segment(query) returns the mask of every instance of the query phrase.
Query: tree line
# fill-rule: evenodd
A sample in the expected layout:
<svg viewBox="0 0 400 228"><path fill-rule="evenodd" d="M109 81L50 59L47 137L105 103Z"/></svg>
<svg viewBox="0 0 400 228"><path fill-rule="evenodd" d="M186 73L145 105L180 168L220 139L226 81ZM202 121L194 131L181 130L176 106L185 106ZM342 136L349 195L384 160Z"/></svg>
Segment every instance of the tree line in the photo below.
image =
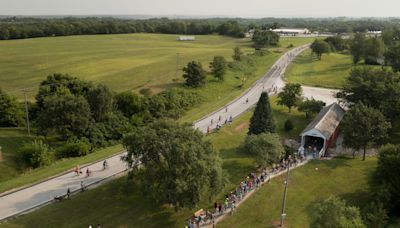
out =
<svg viewBox="0 0 400 228"><path fill-rule="evenodd" d="M119 93L112 92L106 85L96 85L72 76L63 74L53 74L48 76L46 80L42 81L34 103L29 103L29 118L35 134L42 137L41 141L55 141L63 142L63 147L51 148L41 142L35 142L31 145L26 145L20 150L24 151L18 159L22 166L38 167L58 158L83 156L99 148L119 143L125 133L130 132L133 128L147 124L161 118L179 118L189 108L201 101L197 93L180 88L172 88L153 96L139 96L130 91ZM0 90L0 127L8 127L25 126L25 117L23 104Z"/></svg>
<svg viewBox="0 0 400 228"><path fill-rule="evenodd" d="M399 19L393 18L383 20L370 18L360 19L339 18L323 19L295 18L276 18L246 19L238 18L234 19L224 18L196 19L174 19L162 18L140 19L128 19L105 17L89 17L85 18L71 17L59 18L17 17L7 17L5 18L0 18L0 40L19 39L56 36L79 35L106 34L143 33L184 34L212 34L214 33L236 37L244 37L245 32L250 29L263 30L285 27L308 28L313 31L339 33L350 33L371 31L389 31L393 29L399 29Z"/></svg>
<svg viewBox="0 0 400 228"><path fill-rule="evenodd" d="M33 18L21 18L13 17L0 19L0 40L19 39L42 37L78 35L111 34L142 33L180 34L185 34L202 35L215 33L235 37L244 37L244 27L239 25L238 21L230 20L221 21L193 19L182 20L172 20L165 18L141 20L133 20L110 18L55 18L51 19Z"/></svg>

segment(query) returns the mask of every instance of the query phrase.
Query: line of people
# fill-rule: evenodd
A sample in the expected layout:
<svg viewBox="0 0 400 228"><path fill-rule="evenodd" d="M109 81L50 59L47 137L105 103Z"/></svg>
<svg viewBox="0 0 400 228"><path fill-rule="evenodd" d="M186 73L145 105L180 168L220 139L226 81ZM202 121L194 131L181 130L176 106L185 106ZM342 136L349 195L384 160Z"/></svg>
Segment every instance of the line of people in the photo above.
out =
<svg viewBox="0 0 400 228"><path fill-rule="evenodd" d="M71 191L69 187L65 195L55 196L54 199L56 201L60 201L65 198L70 198L71 194ZM75 172L76 176L78 176L83 173L79 165L77 165L74 170L74 174ZM80 188L81 192L85 191L87 188L87 187L84 182L85 181L81 181L80 184ZM107 169L109 166L107 160L104 160L102 164L103 169L102 169L103 171ZM86 169L86 178L90 176L92 173L88 166Z"/></svg>
<svg viewBox="0 0 400 228"><path fill-rule="evenodd" d="M215 220L219 217L229 213L231 216L236 209L237 204L244 199L245 196L255 190L267 183L270 183L272 177L284 171L288 168L289 164L291 167L296 166L300 163L304 162L304 156L299 159L291 159L283 160L279 163L274 165L269 169L265 168L259 173L250 173L234 190L229 193L225 195L225 199L221 202L215 202L214 205L213 210L207 210L205 211L201 210L201 213L194 213L194 215L187 220L186 228L198 228L204 226L211 225L215 226Z"/></svg>

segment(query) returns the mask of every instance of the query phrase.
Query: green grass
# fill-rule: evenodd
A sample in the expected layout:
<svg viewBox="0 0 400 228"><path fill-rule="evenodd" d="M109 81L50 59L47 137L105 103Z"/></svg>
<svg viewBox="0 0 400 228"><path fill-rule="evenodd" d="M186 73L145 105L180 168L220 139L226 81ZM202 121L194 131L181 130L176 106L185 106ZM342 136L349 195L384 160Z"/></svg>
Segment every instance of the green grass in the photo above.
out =
<svg viewBox="0 0 400 228"><path fill-rule="evenodd" d="M351 56L347 54L337 53L331 53L328 55L323 55L322 60L318 60L316 56L311 54L311 49L304 52L298 56L290 66L285 74L286 80L293 83L299 83L304 85L320 87L331 88L341 88L353 65L352 63Z"/></svg>
<svg viewBox="0 0 400 228"><path fill-rule="evenodd" d="M126 177L124 177L77 196L71 200L50 205L29 214L22 216L11 222L0 225L0 227L79 227L100 223L104 226L123 227L182 227L186 218L190 216L194 209L184 209L176 213L170 207L146 200L141 195L140 189L133 187L128 195L124 195L125 190ZM247 133L249 120L252 114L252 109L233 121L232 125L225 126L218 132L206 136L206 140L210 140L216 150L218 150L223 163L223 167L229 175L230 182L217 198L222 199L225 193L230 191L234 188L246 177L248 173L254 171L256 167L253 158L239 152L238 148L243 141ZM271 98L271 101L279 132L283 134L283 121L289 116L299 124L299 129L306 126L307 121L303 115L295 110L290 114L282 107L276 106L276 98ZM206 199L199 203L198 208L208 208L213 204ZM294 130L294 132L289 134L297 135L298 130Z"/></svg>
<svg viewBox="0 0 400 228"><path fill-rule="evenodd" d="M20 40L0 41L0 47L8 56L7 60L0 61L0 87L4 87L5 91L16 92L16 97L21 95L19 89L30 86L34 86L30 91L31 100L38 84L48 74L53 72L70 73L87 80L91 80L97 83L105 83L117 91L128 90L138 90L145 87L157 92L167 87L181 85L182 80L179 72L179 79L175 80L175 69L176 53L180 53L180 61L181 65L193 59L202 61L206 68L214 55L223 55L230 60L233 46L240 45L247 54L251 50L249 39L236 39L219 36L196 36L196 42L179 42L175 40L178 35L142 34L127 34L123 35L109 35L79 36L44 38ZM245 85L239 88L241 72L228 71L225 82L217 82L209 76L207 85L196 90L203 99L202 103L188 112L180 121L185 122L190 122L211 112L227 103L243 92L267 70L279 56L288 50L287 46L291 44L297 46L313 41L308 38L284 38L281 42L281 46L270 49L267 55L253 58L256 66L252 75L247 77ZM0 144L12 142L14 146L10 148L4 145L5 162L0 163L0 193L11 188L30 183L68 169L83 162L90 162L119 151L120 147L115 150L107 149L105 153L94 153L87 158L77 159L66 159L51 166L29 171L20 177L21 172L13 161L12 156L23 141L33 140L27 137L23 130L0 130ZM127 73L123 74L113 71L115 67ZM107 60L116 64L106 64ZM129 67L125 62L130 61Z"/></svg>
<svg viewBox="0 0 400 228"><path fill-rule="evenodd" d="M0 183L7 180L14 178L20 174L18 170L17 165L14 158L16 157L18 148L25 142L29 142L33 139L27 135L26 129L12 128L0 128L0 145L2 148L3 162L0 162ZM0 187L2 189L2 183Z"/></svg>
<svg viewBox="0 0 400 228"><path fill-rule="evenodd" d="M88 35L0 41L0 49L2 53L0 57L0 86L4 91L21 98L23 94L20 90L24 88L30 88L28 95L32 100L40 82L45 79L48 74L56 73L68 73L86 80L106 84L116 91L134 90L138 91L142 88L150 88L155 92L173 86L182 81L181 71L175 76L177 53L179 53L179 65L181 69L189 61L194 60L201 61L206 68L214 55L221 55L231 60L232 48L236 46L241 46L245 52L251 51L251 42L247 39L236 39L228 37L213 35L198 35L195 42L184 42L175 40L180 35L150 34L120 34L118 35Z"/></svg>
<svg viewBox="0 0 400 228"><path fill-rule="evenodd" d="M108 85L115 91L133 90L137 91L143 88L150 88L155 92L173 86L182 81L181 72L179 72L177 81L175 77L177 53L180 53L179 58L180 68L189 61L194 60L201 61L206 67L214 55L221 55L230 59L233 47L240 46L247 52L250 48L250 43L248 39L237 39L213 35L198 35L195 42L184 42L175 40L180 35L150 34L120 34L116 35L87 35L16 40L0 41L0 48L2 55L0 59L0 86L5 92L9 92L22 99L22 92L17 90L29 87L28 97L32 100L40 82L45 79L48 74L57 73L68 73L83 79Z"/></svg>
<svg viewBox="0 0 400 228"><path fill-rule="evenodd" d="M26 130L21 128L0 128L0 145L2 148L2 152L4 161L0 163L0 193L15 188L34 183L41 180L73 168L78 164L84 164L103 159L122 150L122 146L120 145L110 147L96 151L84 157L76 158L62 159L55 162L51 165L35 169L21 170L14 158L16 157L20 146L24 143L28 143L34 140L35 136L29 137L27 134Z"/></svg>
<svg viewBox="0 0 400 228"><path fill-rule="evenodd" d="M358 158L354 160L350 159L335 159L328 161L313 161L305 166L295 170L290 173L288 193L287 197L286 212L287 216L285 221L286 227L309 227L310 219L312 215L314 203L321 201L329 196L334 195L345 199L350 204L362 207L368 203L371 196L368 187L368 179L376 167L377 161L375 158L369 158L365 162ZM234 216L229 217L221 222L217 227L272 227L273 224L279 224L280 215L284 186L284 175L273 180L270 184L263 187L253 195L238 208Z"/></svg>

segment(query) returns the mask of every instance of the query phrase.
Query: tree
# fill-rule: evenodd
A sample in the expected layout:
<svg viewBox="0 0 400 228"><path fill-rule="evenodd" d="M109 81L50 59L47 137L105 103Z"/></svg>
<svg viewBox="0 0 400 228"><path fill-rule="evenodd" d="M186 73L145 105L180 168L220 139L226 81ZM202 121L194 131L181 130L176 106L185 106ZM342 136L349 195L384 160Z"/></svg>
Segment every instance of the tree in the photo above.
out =
<svg viewBox="0 0 400 228"><path fill-rule="evenodd" d="M183 68L184 74L183 73L183 78L185 78L186 82L187 85L191 87L197 87L201 86L205 84L206 75L205 72L202 67L201 63L199 62L191 61L193 62L189 62L186 67Z"/></svg>
<svg viewBox="0 0 400 228"><path fill-rule="evenodd" d="M280 158L284 155L285 151L280 141L279 135L275 134L266 133L262 133L257 135L248 135L246 138L242 148L243 153L249 154L254 157L257 164L261 167L266 167L278 162Z"/></svg>
<svg viewBox="0 0 400 228"><path fill-rule="evenodd" d="M373 144L382 144L383 141L387 139L388 135L388 131L392 125L388 122L387 123L385 116L379 111L375 109L369 107L361 103L359 103L351 108L351 110L346 113L342 122L342 127L344 136L344 140L345 144L355 149L363 149L363 160L365 160L366 148Z"/></svg>
<svg viewBox="0 0 400 228"><path fill-rule="evenodd" d="M0 127L16 127L22 125L24 121L22 109L15 98L8 95L0 89Z"/></svg>
<svg viewBox="0 0 400 228"><path fill-rule="evenodd" d="M70 75L66 74L53 74L48 76L45 80L40 83L39 90L38 94L36 95L36 99L38 107L41 108L43 107L43 103L46 97L51 96L62 90L64 94L69 93L76 96L85 96L92 86L90 83L81 80L75 77L71 77ZM62 87L62 89L59 88Z"/></svg>
<svg viewBox="0 0 400 228"><path fill-rule="evenodd" d="M385 228L387 223L388 218L387 212L382 203L383 202L376 202L372 201L367 207L365 210L365 220L368 227L381 228Z"/></svg>
<svg viewBox="0 0 400 228"><path fill-rule="evenodd" d="M291 131L294 127L293 121L291 119L287 119L284 123L284 130L287 132Z"/></svg>
<svg viewBox="0 0 400 228"><path fill-rule="evenodd" d="M265 92L263 92L260 97L258 101L254 112L253 115L250 120L249 132L248 133L249 135L253 134L270 133L274 133L275 131L275 123L272 116L272 111L270 105L268 94Z"/></svg>
<svg viewBox="0 0 400 228"><path fill-rule="evenodd" d="M176 210L182 207L192 207L196 205L204 195L205 191L213 195L217 194L223 187L223 180L221 164L217 153L213 150L212 146L209 142L203 141L203 134L188 125L181 125L173 121L167 120L160 120L145 126L137 128L131 133L124 137L123 142L128 152L124 159L130 169L130 177L135 176L139 182L145 194L157 201L173 204Z"/></svg>
<svg viewBox="0 0 400 228"><path fill-rule="evenodd" d="M328 43L333 51L342 51L348 48L345 40L339 36L334 36L332 37L327 37L324 41Z"/></svg>
<svg viewBox="0 0 400 228"><path fill-rule="evenodd" d="M324 41L316 39L311 45L310 47L312 51L313 54L314 52L317 56L320 61L322 57L322 54L329 53L330 51L330 47L328 43Z"/></svg>
<svg viewBox="0 0 400 228"><path fill-rule="evenodd" d="M106 86L104 85L97 85L97 86L90 89L87 94L86 98L89 104L92 113L95 120L99 121L103 120L106 114L113 111L114 105L113 107L114 100L112 91Z"/></svg>
<svg viewBox="0 0 400 228"><path fill-rule="evenodd" d="M90 150L90 146L87 142L78 140L76 141L68 142L59 148L57 148L57 156L60 158L77 157L84 156L88 154Z"/></svg>
<svg viewBox="0 0 400 228"><path fill-rule="evenodd" d="M390 65L395 73L400 71L400 44L399 44L395 46L390 48L384 55L386 64Z"/></svg>
<svg viewBox="0 0 400 228"><path fill-rule="evenodd" d="M279 35L274 32L270 31L264 31L256 30L253 35L252 40L254 42L255 46L260 48L263 47L270 46L274 46L278 45L279 41Z"/></svg>
<svg viewBox="0 0 400 228"><path fill-rule="evenodd" d="M297 106L298 103L300 99L302 93L302 89L300 84L296 83L287 83L283 89L278 95L278 102L276 102L280 105L283 105L289 108L289 113L291 112L291 108Z"/></svg>
<svg viewBox="0 0 400 228"><path fill-rule="evenodd" d="M350 44L350 51L352 55L353 63L356 64L359 62L364 55L365 47L365 35L362 33L356 33L353 39L351 39Z"/></svg>
<svg viewBox="0 0 400 228"><path fill-rule="evenodd" d="M232 59L235 61L241 61L243 57L244 53L243 55L243 52L242 52L240 47L236 46L233 50L234 53L233 54Z"/></svg>
<svg viewBox="0 0 400 228"><path fill-rule="evenodd" d="M29 166L36 168L42 166L49 165L53 159L53 153L49 147L49 146L45 144L40 140L36 140L30 143L24 143L22 147L19 150L20 157L22 162L23 162Z"/></svg>
<svg viewBox="0 0 400 228"><path fill-rule="evenodd" d="M307 98L301 102L300 103L298 107L298 110L306 113L306 118L310 118L312 115L313 114L319 113L324 106L326 105L323 101L315 100L314 98L310 99Z"/></svg>
<svg viewBox="0 0 400 228"><path fill-rule="evenodd" d="M345 201L340 199L336 197L330 197L322 202L317 204L314 211L311 222L310 227L315 228L364 228L365 226L361 219L359 208L352 206L347 206Z"/></svg>
<svg viewBox="0 0 400 228"><path fill-rule="evenodd" d="M128 91L117 94L115 97L115 100L117 108L120 111L125 115L123 116L130 118L132 115L137 114L142 112L146 109L145 104L145 99L129 91Z"/></svg>
<svg viewBox="0 0 400 228"><path fill-rule="evenodd" d="M224 80L224 75L226 71L227 65L225 58L222 56L214 56L214 58L212 62L210 62L210 68L214 77L222 81Z"/></svg>
<svg viewBox="0 0 400 228"><path fill-rule="evenodd" d="M72 136L80 137L84 135L91 122L91 117L90 108L88 103L82 96L76 97L72 95L66 96L53 96L49 97L44 100L43 108L39 111L38 116L38 129L41 134L46 135L51 132L55 132L61 136L61 138L65 140Z"/></svg>
<svg viewBox="0 0 400 228"><path fill-rule="evenodd" d="M352 69L349 77L346 78L342 91L337 94L336 96L351 106L360 102L368 106L382 111L385 116L392 121L395 120L400 113L400 75L389 70L385 69L376 69L369 67L358 67Z"/></svg>
<svg viewBox="0 0 400 228"><path fill-rule="evenodd" d="M379 149L378 158L378 165L375 172L373 176L372 187L373 191L375 194L378 202L382 203L387 210L392 213L396 215L400 215L400 191L399 193L400 185L399 177L400 169L400 145L393 145L389 144L384 146Z"/></svg>
<svg viewBox="0 0 400 228"><path fill-rule="evenodd" d="M364 57L364 61L366 64L370 64L375 65L379 64L379 60L383 58L383 56L385 48L383 41L379 38L374 37L365 41Z"/></svg>

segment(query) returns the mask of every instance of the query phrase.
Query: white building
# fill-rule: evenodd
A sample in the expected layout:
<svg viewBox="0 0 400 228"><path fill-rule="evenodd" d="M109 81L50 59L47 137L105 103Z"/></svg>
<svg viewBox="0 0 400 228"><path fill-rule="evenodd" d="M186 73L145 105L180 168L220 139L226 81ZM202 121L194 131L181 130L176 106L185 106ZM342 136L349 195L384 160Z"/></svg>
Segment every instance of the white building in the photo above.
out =
<svg viewBox="0 0 400 228"><path fill-rule="evenodd" d="M367 31L367 36L372 37L377 37L382 35L382 31Z"/></svg>
<svg viewBox="0 0 400 228"><path fill-rule="evenodd" d="M195 41L195 36L181 36L176 40L183 41Z"/></svg>
<svg viewBox="0 0 400 228"><path fill-rule="evenodd" d="M306 28L280 28L278 29L273 29L272 31L277 33L281 35L289 35L293 36L298 35L310 34L310 31Z"/></svg>

